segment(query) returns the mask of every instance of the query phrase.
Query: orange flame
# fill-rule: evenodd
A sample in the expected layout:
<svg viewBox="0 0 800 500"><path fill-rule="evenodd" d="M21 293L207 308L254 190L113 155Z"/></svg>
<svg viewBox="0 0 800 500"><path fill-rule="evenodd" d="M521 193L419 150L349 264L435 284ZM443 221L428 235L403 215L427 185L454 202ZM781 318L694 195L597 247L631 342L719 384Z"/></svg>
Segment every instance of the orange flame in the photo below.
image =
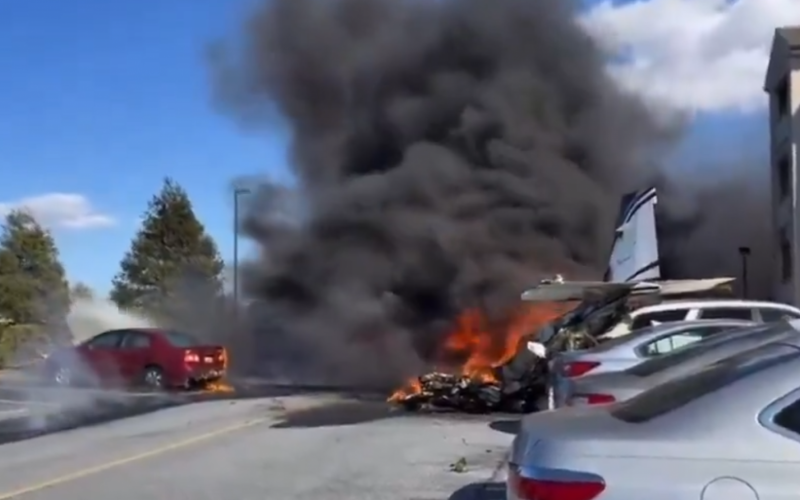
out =
<svg viewBox="0 0 800 500"><path fill-rule="evenodd" d="M481 382L497 382L494 369L509 361L516 354L519 344L526 335L533 333L554 319L575 307L573 303L552 302L548 303L525 304L502 321L490 321L480 309L469 309L462 313L456 320L454 327L446 336L435 361L436 366L442 367L441 371L452 372ZM416 376L388 398L389 402L398 402L423 390Z"/></svg>
<svg viewBox="0 0 800 500"><path fill-rule="evenodd" d="M210 382L204 386L203 390L207 392L222 393L230 393L235 392L234 388L222 378L218 380ZM227 348L223 348L220 356L222 363L223 372L227 373L229 366L230 359Z"/></svg>
<svg viewBox="0 0 800 500"><path fill-rule="evenodd" d="M222 393L232 393L236 390L229 384L223 380L213 381L209 383L202 389L207 392Z"/></svg>
<svg viewBox="0 0 800 500"><path fill-rule="evenodd" d="M406 382L403 387L393 392L393 393L387 400L388 402L397 403L415 394L419 394L422 390L420 381L415 377Z"/></svg>

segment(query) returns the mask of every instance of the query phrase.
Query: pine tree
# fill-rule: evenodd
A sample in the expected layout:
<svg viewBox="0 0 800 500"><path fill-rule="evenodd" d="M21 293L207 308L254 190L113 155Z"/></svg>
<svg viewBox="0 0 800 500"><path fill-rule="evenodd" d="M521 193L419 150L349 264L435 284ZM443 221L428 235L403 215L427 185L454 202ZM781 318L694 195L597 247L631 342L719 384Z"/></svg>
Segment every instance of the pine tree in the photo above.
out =
<svg viewBox="0 0 800 500"><path fill-rule="evenodd" d="M0 236L0 317L16 324L37 324L57 322L64 318L69 305L69 290L64 268L59 259L59 253L52 235L38 223L31 214L21 211L12 211L5 218Z"/></svg>
<svg viewBox="0 0 800 500"><path fill-rule="evenodd" d="M185 319L188 310L202 308L202 304L216 299L222 291L222 273L224 265L214 241L205 231L203 224L197 219L186 191L168 177L159 193L152 198L144 215L142 226L132 242L131 247L120 263L120 270L113 280L110 299L123 309L135 309L164 320Z"/></svg>

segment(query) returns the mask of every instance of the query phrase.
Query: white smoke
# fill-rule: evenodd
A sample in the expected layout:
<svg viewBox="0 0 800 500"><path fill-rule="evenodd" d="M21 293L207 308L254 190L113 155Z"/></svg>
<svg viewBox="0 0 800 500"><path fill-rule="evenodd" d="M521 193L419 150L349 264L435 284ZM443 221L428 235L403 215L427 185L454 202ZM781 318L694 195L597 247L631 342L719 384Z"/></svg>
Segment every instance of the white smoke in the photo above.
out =
<svg viewBox="0 0 800 500"><path fill-rule="evenodd" d="M66 319L73 335L73 342L78 343L86 340L104 331L119 328L145 328L156 327L155 323L142 316L120 310L114 303L106 299L95 298L91 299L76 299L72 304Z"/></svg>
<svg viewBox="0 0 800 500"><path fill-rule="evenodd" d="M77 425L99 418L110 418L150 404L160 404L160 398L132 397L127 392L114 390L114 381L106 388L105 383L109 377L104 375L104 380L99 380L81 358L68 349L60 349L54 345L48 345L41 351L35 349L41 357L47 356L49 363L53 354L57 352L57 360L47 367L38 363L22 364L31 370L22 367L15 381L4 380L14 399L30 402L29 412L15 423L25 432L40 432ZM152 328L155 323L140 315L120 310L113 302L98 298L74 298L66 320L72 335L72 342L77 344L105 331L123 328ZM65 369L82 381L76 386L57 386L52 377L56 369Z"/></svg>

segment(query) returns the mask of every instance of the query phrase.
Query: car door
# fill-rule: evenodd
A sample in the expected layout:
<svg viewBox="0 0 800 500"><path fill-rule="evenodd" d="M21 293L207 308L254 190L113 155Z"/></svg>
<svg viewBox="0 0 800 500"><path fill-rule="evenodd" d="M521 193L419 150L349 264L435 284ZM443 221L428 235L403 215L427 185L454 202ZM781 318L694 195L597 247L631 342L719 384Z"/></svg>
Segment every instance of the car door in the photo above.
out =
<svg viewBox="0 0 800 500"><path fill-rule="evenodd" d="M120 373L127 383L137 382L143 372L144 368L149 362L151 350L151 339L150 335L144 332L135 330L125 330L118 355L120 366Z"/></svg>
<svg viewBox="0 0 800 500"><path fill-rule="evenodd" d="M120 330L114 330L101 333L80 346L81 356L101 384L111 382L120 375L119 363L117 357L122 339L124 338L124 331Z"/></svg>

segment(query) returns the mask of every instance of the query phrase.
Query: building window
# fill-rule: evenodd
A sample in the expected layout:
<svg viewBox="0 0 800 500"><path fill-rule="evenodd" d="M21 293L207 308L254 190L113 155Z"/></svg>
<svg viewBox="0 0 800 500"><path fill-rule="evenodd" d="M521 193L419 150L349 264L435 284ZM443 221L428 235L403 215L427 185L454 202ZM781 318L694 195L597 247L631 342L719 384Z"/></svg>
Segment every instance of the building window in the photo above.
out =
<svg viewBox="0 0 800 500"><path fill-rule="evenodd" d="M785 230L782 230L780 240L780 252L781 274L781 281L784 283L791 281L793 273L793 267L792 250L790 242Z"/></svg>
<svg viewBox="0 0 800 500"><path fill-rule="evenodd" d="M778 179L780 199L781 201L792 195L791 194L792 175L791 168L791 164L788 155L783 155L777 164L778 174Z"/></svg>
<svg viewBox="0 0 800 500"><path fill-rule="evenodd" d="M777 109L779 117L782 117L790 114L790 89L788 76L784 76L777 86L775 92L777 105Z"/></svg>

